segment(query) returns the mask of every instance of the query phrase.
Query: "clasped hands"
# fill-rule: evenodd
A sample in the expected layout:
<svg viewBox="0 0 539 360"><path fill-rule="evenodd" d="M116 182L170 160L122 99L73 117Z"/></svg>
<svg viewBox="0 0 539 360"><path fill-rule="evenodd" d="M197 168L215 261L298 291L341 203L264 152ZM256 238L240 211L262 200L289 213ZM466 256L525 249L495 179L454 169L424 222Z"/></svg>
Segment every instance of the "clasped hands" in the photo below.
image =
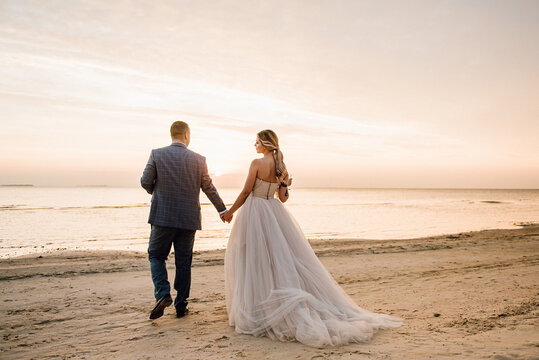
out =
<svg viewBox="0 0 539 360"><path fill-rule="evenodd" d="M220 215L221 220L224 222L230 223L232 221L233 217L233 213L231 213L228 209L227 211L221 214Z"/></svg>

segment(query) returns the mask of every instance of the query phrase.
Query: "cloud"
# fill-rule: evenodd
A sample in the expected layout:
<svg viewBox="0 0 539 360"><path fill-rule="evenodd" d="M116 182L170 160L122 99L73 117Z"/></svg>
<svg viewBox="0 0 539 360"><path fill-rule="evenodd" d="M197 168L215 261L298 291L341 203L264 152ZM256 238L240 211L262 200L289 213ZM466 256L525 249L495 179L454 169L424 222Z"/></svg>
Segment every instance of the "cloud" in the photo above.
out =
<svg viewBox="0 0 539 360"><path fill-rule="evenodd" d="M28 168L38 153L59 166L69 157L71 167L79 158L94 169L107 154L128 168L147 156L148 149L166 143L169 123L179 119L188 121L197 133L192 146L205 154L216 167L228 161L231 165L218 171L240 172L251 157L254 134L263 128L275 128L288 151L286 159L298 168L316 167L323 160L346 176L350 166L383 170L404 164L408 167L471 164L479 168L498 162L533 169L539 160L539 149L534 135L539 129L537 99L539 80L536 12L537 2L503 3L480 1L469 4L414 1L409 3L327 2L254 2L238 7L236 1L213 3L163 0L158 6L142 3L125 4L105 1L31 1L7 0L0 2L0 119L3 131L0 135L0 161L6 165L6 153Z"/></svg>

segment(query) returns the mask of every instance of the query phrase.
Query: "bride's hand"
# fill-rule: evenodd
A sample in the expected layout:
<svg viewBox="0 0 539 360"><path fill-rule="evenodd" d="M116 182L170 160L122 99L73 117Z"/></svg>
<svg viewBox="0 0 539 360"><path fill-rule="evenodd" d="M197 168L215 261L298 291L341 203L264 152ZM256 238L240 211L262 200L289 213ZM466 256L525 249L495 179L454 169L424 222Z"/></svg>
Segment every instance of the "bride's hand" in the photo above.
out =
<svg viewBox="0 0 539 360"><path fill-rule="evenodd" d="M231 211L226 211L223 215L223 220L229 223L232 221L233 217L233 213L229 212Z"/></svg>
<svg viewBox="0 0 539 360"><path fill-rule="evenodd" d="M293 179L290 175L287 180L287 185L290 186L292 185L292 181Z"/></svg>

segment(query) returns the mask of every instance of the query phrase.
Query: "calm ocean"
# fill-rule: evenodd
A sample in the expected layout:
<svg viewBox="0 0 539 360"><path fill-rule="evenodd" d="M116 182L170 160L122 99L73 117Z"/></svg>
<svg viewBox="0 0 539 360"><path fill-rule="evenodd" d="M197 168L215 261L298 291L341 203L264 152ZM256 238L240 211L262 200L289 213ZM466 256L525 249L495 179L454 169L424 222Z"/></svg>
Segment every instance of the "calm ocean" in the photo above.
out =
<svg viewBox="0 0 539 360"><path fill-rule="evenodd" d="M387 239L408 238L494 228L515 228L515 222L539 222L539 190L372 189L292 189L290 199L286 204L302 228L308 238L340 238ZM59 250L106 249L146 251L150 228L147 222L150 198L141 188L50 188L28 187L0 187L0 258ZM231 224L223 224L205 195L201 194L203 225L204 230L197 232L195 248L199 250L225 248ZM238 193L239 189L223 189L219 191L227 204L231 204Z"/></svg>

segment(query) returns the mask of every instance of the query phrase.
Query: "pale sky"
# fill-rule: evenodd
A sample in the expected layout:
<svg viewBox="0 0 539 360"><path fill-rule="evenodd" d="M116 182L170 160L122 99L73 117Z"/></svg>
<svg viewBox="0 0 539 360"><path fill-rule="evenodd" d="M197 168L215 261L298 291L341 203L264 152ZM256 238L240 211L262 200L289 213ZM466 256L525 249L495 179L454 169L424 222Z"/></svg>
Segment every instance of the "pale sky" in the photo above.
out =
<svg viewBox="0 0 539 360"><path fill-rule="evenodd" d="M113 186L136 186L151 149L170 144L169 127L174 120L188 121L192 129L191 149L205 155L217 186L241 186L251 160L257 156L253 146L257 131L270 127L279 135L285 160L297 186L362 187L539 188L539 1L454 0L450 1L312 1L228 1L0 0L0 184L27 183L43 186L106 185Z"/></svg>

